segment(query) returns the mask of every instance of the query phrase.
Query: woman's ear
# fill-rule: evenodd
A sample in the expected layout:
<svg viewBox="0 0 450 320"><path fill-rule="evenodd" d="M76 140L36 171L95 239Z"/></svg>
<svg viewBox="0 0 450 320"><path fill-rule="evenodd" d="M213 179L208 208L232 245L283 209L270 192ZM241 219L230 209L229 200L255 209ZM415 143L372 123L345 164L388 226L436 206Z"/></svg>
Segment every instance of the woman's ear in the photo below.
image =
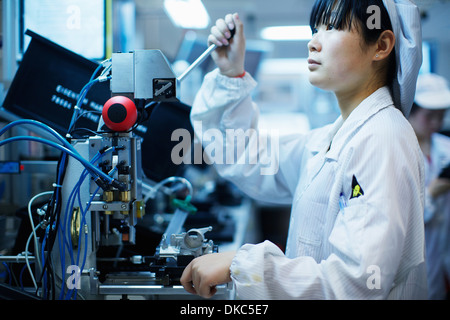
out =
<svg viewBox="0 0 450 320"><path fill-rule="evenodd" d="M393 50L395 46L395 42L396 40L395 36L393 32L389 30L386 30L382 32L382 33L379 37L377 42L375 55L374 57L374 61L379 61L383 60L388 57Z"/></svg>

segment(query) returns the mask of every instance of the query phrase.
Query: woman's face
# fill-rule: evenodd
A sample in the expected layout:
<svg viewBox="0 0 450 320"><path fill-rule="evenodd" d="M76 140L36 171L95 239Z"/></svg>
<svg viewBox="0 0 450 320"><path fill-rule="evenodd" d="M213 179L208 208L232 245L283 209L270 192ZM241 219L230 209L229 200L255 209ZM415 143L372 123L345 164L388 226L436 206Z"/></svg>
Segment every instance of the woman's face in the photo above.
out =
<svg viewBox="0 0 450 320"><path fill-rule="evenodd" d="M432 134L439 131L441 128L446 110L431 110L422 108L418 108L417 111L410 115L409 120L417 136L421 139L430 139Z"/></svg>
<svg viewBox="0 0 450 320"><path fill-rule="evenodd" d="M371 70L372 60L375 54L374 48L371 47L363 48L363 40L355 25L349 30L337 30L331 25L321 25L316 27L312 40L308 44L309 56L308 63L308 67L310 71L309 78L310 82L315 86L325 90L330 90L336 93L343 92L348 92L359 88L373 79L374 74Z"/></svg>

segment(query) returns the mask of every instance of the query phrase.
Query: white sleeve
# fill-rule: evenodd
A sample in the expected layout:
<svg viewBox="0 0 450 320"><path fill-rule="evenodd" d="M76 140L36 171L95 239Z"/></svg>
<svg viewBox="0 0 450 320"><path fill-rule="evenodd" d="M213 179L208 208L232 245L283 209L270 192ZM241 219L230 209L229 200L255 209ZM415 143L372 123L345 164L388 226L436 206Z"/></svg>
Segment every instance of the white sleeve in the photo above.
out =
<svg viewBox="0 0 450 320"><path fill-rule="evenodd" d="M299 257L294 259L287 258L281 250L276 245L269 241L264 242L256 245L247 244L241 247L232 262L230 269L232 278L238 299L255 299L268 300L279 299L283 300L296 299L323 299L325 290L324 285L324 276L321 270L321 266L315 262L313 258L306 256Z"/></svg>
<svg viewBox="0 0 450 320"><path fill-rule="evenodd" d="M300 164L292 159L300 159L305 139L299 135L281 136L274 132L264 132L258 129L258 122L259 110L251 98L251 93L257 84L248 72L243 78L231 78L221 75L217 69L205 76L202 86L195 98L191 113L191 120L197 139L201 140L204 150L201 155L208 164L214 164L219 175L232 182L251 197L255 199L270 202L290 204L297 184L300 170Z"/></svg>

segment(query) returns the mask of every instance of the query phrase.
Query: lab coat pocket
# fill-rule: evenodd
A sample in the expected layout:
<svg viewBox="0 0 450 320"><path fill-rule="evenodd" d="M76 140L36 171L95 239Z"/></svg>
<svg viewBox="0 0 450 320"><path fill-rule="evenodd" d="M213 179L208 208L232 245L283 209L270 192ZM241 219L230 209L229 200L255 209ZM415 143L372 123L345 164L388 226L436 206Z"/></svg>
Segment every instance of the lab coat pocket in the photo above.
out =
<svg viewBox="0 0 450 320"><path fill-rule="evenodd" d="M298 247L298 256L306 255L314 257L318 256L322 241L325 217L327 209L327 204L310 201L308 204L307 208L304 208L304 214L302 214L298 221L298 233L297 237Z"/></svg>
<svg viewBox="0 0 450 320"><path fill-rule="evenodd" d="M352 204L352 205L340 210L336 218L334 226L328 239L329 242L333 247L338 255L344 254L348 258L355 261L360 261L362 254L361 248L364 242L365 214L366 216L368 208L364 201L358 199L357 203Z"/></svg>

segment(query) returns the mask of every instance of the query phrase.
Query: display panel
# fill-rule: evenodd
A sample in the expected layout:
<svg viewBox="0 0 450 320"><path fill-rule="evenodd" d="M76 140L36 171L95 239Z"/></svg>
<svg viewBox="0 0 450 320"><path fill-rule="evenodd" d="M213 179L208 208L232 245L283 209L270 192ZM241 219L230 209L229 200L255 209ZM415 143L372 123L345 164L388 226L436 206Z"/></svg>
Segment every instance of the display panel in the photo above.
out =
<svg viewBox="0 0 450 320"><path fill-rule="evenodd" d="M40 35L28 30L26 34L30 42L8 91L3 105L5 109L22 118L34 119L45 123L63 135L66 134L79 93L89 81L98 64L75 53L59 45ZM103 104L110 98L109 82L95 84L88 93L82 106L83 115L77 123L77 127L96 130Z"/></svg>

